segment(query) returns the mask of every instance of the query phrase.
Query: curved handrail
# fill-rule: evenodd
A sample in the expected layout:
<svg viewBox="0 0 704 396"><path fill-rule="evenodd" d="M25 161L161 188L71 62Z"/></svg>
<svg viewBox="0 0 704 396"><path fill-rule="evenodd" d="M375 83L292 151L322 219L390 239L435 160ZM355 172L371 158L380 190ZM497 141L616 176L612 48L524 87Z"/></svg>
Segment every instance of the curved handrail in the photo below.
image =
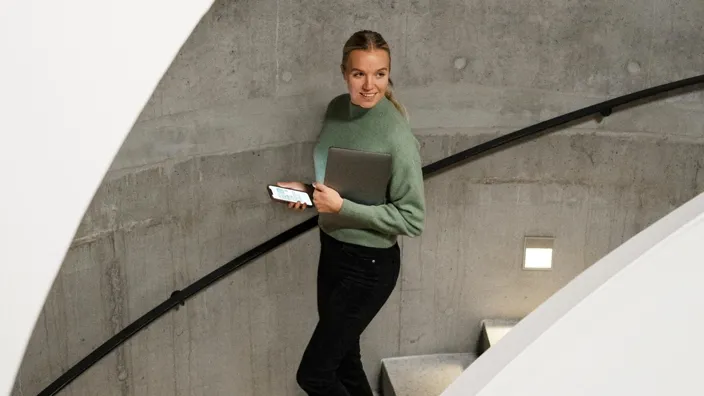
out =
<svg viewBox="0 0 704 396"><path fill-rule="evenodd" d="M41 392L39 396L54 395L109 353L151 323L179 305L184 305L186 300L232 272L281 245L317 226L318 215L316 215L250 250L211 272L182 290L177 290L165 301L139 318L112 337L68 370ZM539 123L499 137L452 155L423 167L424 179L436 175L457 165L465 163L498 148L505 148L512 144L534 137L557 127L594 115L599 114L604 117L611 115L615 108L684 88L704 84L704 74L689 78L657 86L622 96L580 109Z"/></svg>

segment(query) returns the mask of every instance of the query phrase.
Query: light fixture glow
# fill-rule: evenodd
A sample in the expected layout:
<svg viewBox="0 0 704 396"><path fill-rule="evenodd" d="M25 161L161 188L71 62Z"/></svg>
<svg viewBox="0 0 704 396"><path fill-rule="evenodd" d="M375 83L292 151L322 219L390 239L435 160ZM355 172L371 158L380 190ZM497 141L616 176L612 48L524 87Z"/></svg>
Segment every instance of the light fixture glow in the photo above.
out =
<svg viewBox="0 0 704 396"><path fill-rule="evenodd" d="M548 270L552 268L552 264L553 244L554 238L550 237L525 237L523 269L534 270Z"/></svg>

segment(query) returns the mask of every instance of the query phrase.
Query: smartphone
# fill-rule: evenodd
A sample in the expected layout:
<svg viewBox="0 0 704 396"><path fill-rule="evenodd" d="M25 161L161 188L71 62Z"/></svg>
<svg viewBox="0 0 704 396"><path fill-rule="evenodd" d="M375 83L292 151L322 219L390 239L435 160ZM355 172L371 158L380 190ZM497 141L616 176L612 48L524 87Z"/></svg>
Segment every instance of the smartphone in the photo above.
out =
<svg viewBox="0 0 704 396"><path fill-rule="evenodd" d="M268 189L269 195L273 200L283 202L294 202L292 203L300 202L305 204L306 206L311 207L313 206L311 195L309 192L306 192L278 186L274 185L267 185ZM305 185L309 191L313 191L312 185Z"/></svg>

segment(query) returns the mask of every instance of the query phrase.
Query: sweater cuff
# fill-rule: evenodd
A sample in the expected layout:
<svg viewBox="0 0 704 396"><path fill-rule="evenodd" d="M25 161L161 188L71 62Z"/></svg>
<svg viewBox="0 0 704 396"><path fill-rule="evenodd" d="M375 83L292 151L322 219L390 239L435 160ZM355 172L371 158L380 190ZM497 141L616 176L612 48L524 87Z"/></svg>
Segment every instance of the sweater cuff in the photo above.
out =
<svg viewBox="0 0 704 396"><path fill-rule="evenodd" d="M359 221L364 221L366 217L364 211L364 206L354 202L347 199L343 199L343 203L339 213L339 215L352 219Z"/></svg>

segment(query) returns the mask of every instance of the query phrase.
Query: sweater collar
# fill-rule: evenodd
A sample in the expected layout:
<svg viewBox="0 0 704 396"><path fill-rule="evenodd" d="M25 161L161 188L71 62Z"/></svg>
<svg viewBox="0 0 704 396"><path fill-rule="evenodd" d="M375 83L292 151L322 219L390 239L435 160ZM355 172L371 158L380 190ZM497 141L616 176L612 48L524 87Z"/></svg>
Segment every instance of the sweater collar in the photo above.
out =
<svg viewBox="0 0 704 396"><path fill-rule="evenodd" d="M349 109L349 113L350 119L355 119L360 118L366 115L371 114L378 112L380 108L384 106L388 100L384 95L374 107L367 109L352 103L351 98L348 103Z"/></svg>

